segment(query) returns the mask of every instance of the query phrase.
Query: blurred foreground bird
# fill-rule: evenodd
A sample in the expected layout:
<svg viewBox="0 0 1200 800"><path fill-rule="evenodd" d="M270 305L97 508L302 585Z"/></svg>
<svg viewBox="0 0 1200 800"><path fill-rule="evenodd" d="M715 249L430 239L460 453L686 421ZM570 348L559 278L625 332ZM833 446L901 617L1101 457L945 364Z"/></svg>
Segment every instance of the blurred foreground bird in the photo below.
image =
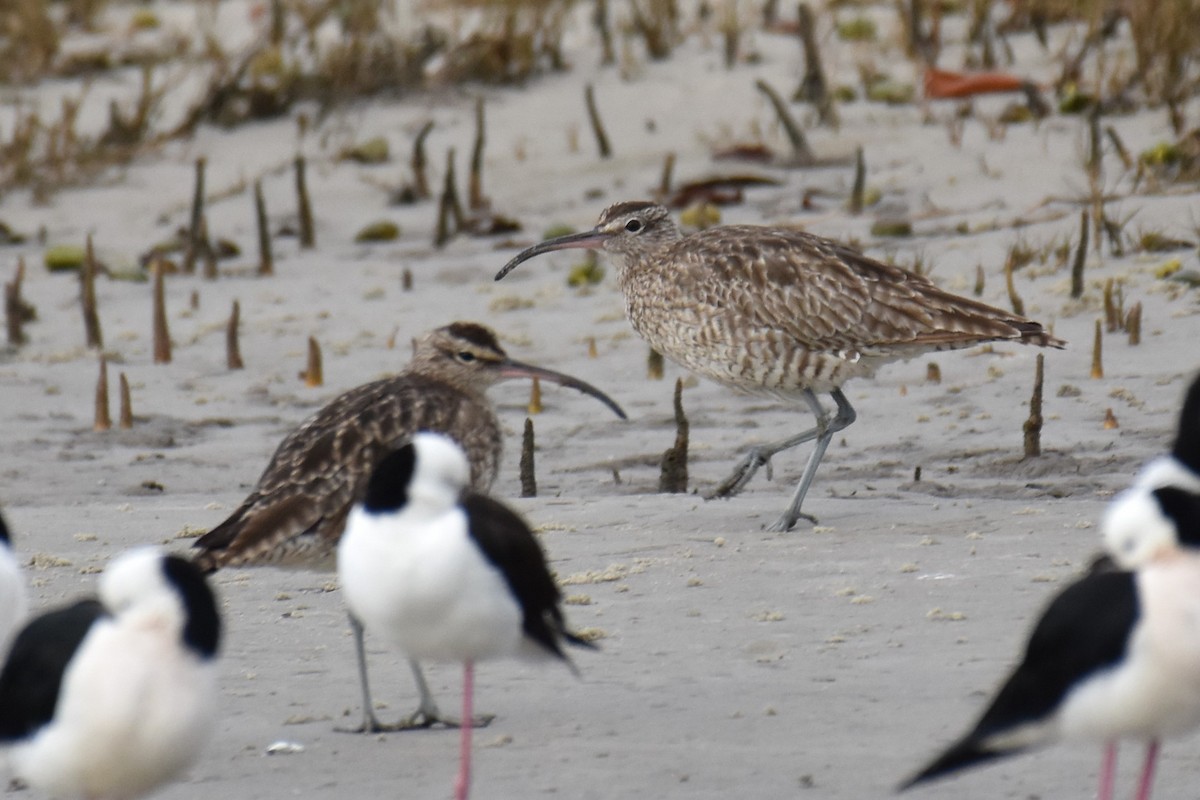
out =
<svg viewBox="0 0 1200 800"><path fill-rule="evenodd" d="M984 762L1064 739L1097 741L1105 744L1098 798L1111 800L1115 776L1117 740L1130 737L1147 743L1137 800L1149 800L1161 739L1186 734L1200 725L1200 377L1189 390L1172 454L1151 463L1131 488L1118 497L1107 511L1102 529L1109 558L1053 599L1032 632L1024 657L972 730L901 787L906 788Z"/></svg>
<svg viewBox="0 0 1200 800"><path fill-rule="evenodd" d="M364 498L351 513L339 547L338 576L350 614L367 629L385 637L412 658L459 661L464 665L463 720L472 715L474 662L524 654L559 659L574 670L560 643L592 646L568 630L560 607L561 595L547 567L544 553L529 527L507 507L480 494L466 493L469 466L461 448L445 436L424 432L379 463L370 480ZM470 777L470 726L463 726L456 797L462 800L468 796Z"/></svg>
<svg viewBox="0 0 1200 800"><path fill-rule="evenodd" d="M23 621L28 610L28 605L25 582L20 566L15 556L9 530L2 515L0 515L0 660L7 652L7 648L18 627Z"/></svg>
<svg viewBox="0 0 1200 800"><path fill-rule="evenodd" d="M336 549L353 502L361 498L371 473L382 458L421 430L447 434L467 451L471 489L486 493L496 477L502 446L501 427L485 391L499 380L518 377L537 378L573 388L600 400L623 420L626 415L614 401L593 386L575 378L508 358L491 330L475 323L457 322L430 332L417 342L412 360L399 375L359 386L336 398L283 439L255 488L236 511L196 542L195 562L209 572L222 567L270 566L333 570ZM370 693L361 627L353 620L363 699L363 733L459 723L441 715L417 662L409 663L421 697L418 709L394 725L384 725L376 718Z"/></svg>
<svg viewBox="0 0 1200 800"><path fill-rule="evenodd" d="M84 600L35 618L17 635L0 676L0 745L7 747L15 776L46 794L91 800L133 800L176 777L196 760L216 723L217 669L215 661L220 639L220 621L214 597L201 572L190 562L152 548L139 548L115 558L99 579L99 600Z"/></svg>
<svg viewBox="0 0 1200 800"><path fill-rule="evenodd" d="M663 207L646 201L628 201L607 207L592 231L558 237L530 247L511 259L495 277L499 280L524 261L550 251L571 248L603 249L618 260L617 280L632 328L660 353L688 369L730 387L791 402L803 401L816 417L816 427L773 444L754 447L709 497L733 496L778 452L815 439L814 449L788 507L769 530L790 530L801 517L813 519L800 510L832 435L852 424L857 415L840 388L850 378L868 377L887 362L998 340L1060 348L1065 345L1035 321L944 291L924 277L869 258L834 241L792 229L744 225L715 227L684 236ZM817 393L830 393L837 410L829 415L817 399Z"/></svg>

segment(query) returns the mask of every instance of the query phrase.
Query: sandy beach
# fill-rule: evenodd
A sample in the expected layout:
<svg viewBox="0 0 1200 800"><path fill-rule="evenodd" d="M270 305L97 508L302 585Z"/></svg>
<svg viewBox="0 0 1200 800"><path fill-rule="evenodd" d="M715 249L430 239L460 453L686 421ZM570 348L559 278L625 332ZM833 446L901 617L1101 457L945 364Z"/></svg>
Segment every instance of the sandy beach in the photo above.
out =
<svg viewBox="0 0 1200 800"><path fill-rule="evenodd" d="M105 264L118 273L188 220L194 159L208 159L209 230L243 247L214 280L172 274L165 287L173 360L152 363L151 283L101 278L96 286L115 412L117 374L130 381L134 428L92 431L98 355L85 347L75 275L47 272L35 241L0 249L0 276L11 281L19 256L28 263L23 296L38 309L25 346L0 349L0 498L40 611L89 590L107 559L127 546L156 541L181 552L240 503L284 435L338 393L401 368L420 333L461 318L493 326L512 357L573 374L607 391L630 415L624 422L583 394L545 385L536 428L538 497L519 500L518 457L530 386L505 382L490 393L510 435L495 492L535 526L564 590L571 624L600 631L599 651L573 653L581 679L556 664L486 663L477 670L476 707L497 717L476 735L476 797L880 798L969 725L1014 661L1039 610L1094 554L1102 509L1147 459L1167 450L1184 390L1199 365L1200 305L1196 289L1158 276L1171 257L1196 270L1196 246L1170 254L1088 250L1084 297L1070 299L1069 264L1035 261L1013 276L1027 313L1070 344L1046 353L1043 455L1026 460L1021 446L1038 349L1003 345L921 357L845 387L859 420L832 443L804 508L820 521L783 534L762 531L784 507L809 451L788 452L733 500L702 500L747 448L809 427L808 410L699 381L669 362L660 381L646 377L647 348L626 323L611 264L598 286L568 287L572 252L539 258L495 284L495 271L554 224L586 229L608 203L650 195L667 152L676 153L676 181L743 172L778 180L721 209L723 222L793 224L905 266L922 265L940 286L968 296L982 267L985 302L1009 309L1003 262L1015 242L1047 250L1077 242L1087 120L1058 114L990 136L988 124L1013 97L981 97L955 145L947 132L954 105L842 103L840 130L812 127L808 108L793 106L821 157L843 160L861 145L879 202L857 217L846 211L852 166L797 169L712 161L713 149L753 140L787 151L774 112L753 84L763 78L790 95L804 62L796 38L757 30L747 40L755 59L726 70L717 38L694 33L665 61L601 68L585 9L577 9L564 39L572 69L513 88L458 87L337 107L299 139L294 115L226 130L205 126L89 186L66 189L39 204L23 189L0 197L0 219L19 231L46 230L48 243L80 243L90 233ZM352 642L333 576L324 574L246 568L215 575L227 626L219 733L186 779L157 795L169 798L449 797L456 767L457 732L441 730L359 737L334 731L360 718ZM470 153L475 96L485 97L488 130L483 187L495 210L522 223L511 239L459 237L440 250L432 245L436 205L389 206L383 186L400 182L414 133L430 119L431 176L440 185L446 149ZM1005 761L911 792L911 797L1091 798L1101 749L1070 745ZM1179 239L1195 239L1196 185L1138 188L1109 151L1104 182L1113 215ZM278 236L274 277L255 277L253 197L229 188L260 178L275 229L295 215L291 158L306 154L317 229L314 251ZM417 699L402 654L371 641L373 686L385 720L408 712ZM1092 378L1093 334L1108 278L1144 310L1140 345L1121 331L1103 334L1103 378ZM660 456L675 440L671 392L679 377L690 426L690 493L657 494ZM1156 796L1188 797L1200 772L1195 738L1167 744ZM1106 119L1135 153L1172 137L1162 109ZM1024 33L1011 39L1020 72L1040 82L1055 74L1054 58ZM828 37L825 52L833 83L852 82L867 50ZM336 160L340 148L378 135L388 139L394 159L374 167ZM593 83L615 154L597 159L581 96ZM460 667L430 665L430 682L445 711L459 707ZM225 326L233 300L241 303L243 371L225 368ZM402 235L387 244L356 244L355 232L377 218L397 222ZM310 335L324 350L324 386L308 387L300 378ZM912 237L877 238L871 223L892 216L912 220ZM1130 794L1141 750L1127 747L1119 794ZM99 89L82 118L101 114L100 98L123 84ZM1066 25L1050 29L1059 47L1079 34ZM895 75L920 82L908 61L894 61ZM249 5L221 3L233 26ZM963 21L948 17L943 37L954 43Z"/></svg>

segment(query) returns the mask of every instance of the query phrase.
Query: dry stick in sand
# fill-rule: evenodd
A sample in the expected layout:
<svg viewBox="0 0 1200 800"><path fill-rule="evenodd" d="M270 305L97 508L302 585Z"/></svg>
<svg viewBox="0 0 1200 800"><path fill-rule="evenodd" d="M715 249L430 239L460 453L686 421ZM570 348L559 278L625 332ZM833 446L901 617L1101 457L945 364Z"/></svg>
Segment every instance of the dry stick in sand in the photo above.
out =
<svg viewBox="0 0 1200 800"><path fill-rule="evenodd" d="M1079 247L1076 251L1071 271L1071 284L1070 297L1077 300L1082 296L1084 288L1084 271L1088 241L1088 213L1085 208L1080 215L1081 223Z"/></svg>
<svg viewBox="0 0 1200 800"><path fill-rule="evenodd" d="M226 328L226 352L227 370L244 369L244 363L240 353L239 337L240 317L240 303L235 299L232 304L231 313Z"/></svg>
<svg viewBox="0 0 1200 800"><path fill-rule="evenodd" d="M1114 299L1114 279L1110 276L1105 282L1103 294L1103 302L1105 318L1105 325L1106 331L1110 333L1118 331L1121 327L1123 320L1117 309Z"/></svg>
<svg viewBox="0 0 1200 800"><path fill-rule="evenodd" d="M19 257L16 272L13 280L5 284L5 314L7 342L14 346L24 344L27 340L23 330L23 323L30 312L29 308L21 297L21 289L24 277L25 267L24 258Z"/></svg>
<svg viewBox="0 0 1200 800"><path fill-rule="evenodd" d="M688 475L688 446L689 424L682 407L682 395L683 383L681 378L676 381L673 401L676 426L676 436L674 445L662 454L659 487L659 493L682 493L687 491Z"/></svg>
<svg viewBox="0 0 1200 800"><path fill-rule="evenodd" d="M200 227L202 246L202 252L204 264L203 277L208 280L215 280L218 276L217 260L215 248L211 246L208 234L207 214L201 216L200 221Z"/></svg>
<svg viewBox="0 0 1200 800"><path fill-rule="evenodd" d="M648 352L647 361L647 375L649 379L656 380L662 380L664 372L664 362L662 354L651 347Z"/></svg>
<svg viewBox="0 0 1200 800"><path fill-rule="evenodd" d="M1015 262L1014 252L1011 248L1005 263L1005 278L1007 291L1014 313L1020 316L1024 316L1024 308L1023 301L1016 291L1013 274Z"/></svg>
<svg viewBox="0 0 1200 800"><path fill-rule="evenodd" d="M257 272L258 276L270 276L274 274L273 257L268 218L262 189L261 180L256 180L254 186L254 196L259 255L260 260Z"/></svg>
<svg viewBox="0 0 1200 800"><path fill-rule="evenodd" d="M602 122L595 102L594 87L588 83L585 87L585 102L589 118L597 143L600 158L607 159L611 157L612 153L609 141Z"/></svg>
<svg viewBox="0 0 1200 800"><path fill-rule="evenodd" d="M413 290L413 272L407 267L403 269L401 277L401 289L406 292Z"/></svg>
<svg viewBox="0 0 1200 800"><path fill-rule="evenodd" d="M107 365L105 356L101 354L99 358L99 376L95 391L94 416L93 430L99 432L111 430L112 424L109 408Z"/></svg>
<svg viewBox="0 0 1200 800"><path fill-rule="evenodd" d="M935 362L931 362L927 364L926 379L926 383L936 384L940 384L942 379L942 375L940 370L940 366Z"/></svg>
<svg viewBox="0 0 1200 800"><path fill-rule="evenodd" d="M602 49L602 56L601 65L606 66L616 64L616 59L608 11L608 0L596 0L593 12L592 21L600 37Z"/></svg>
<svg viewBox="0 0 1200 800"><path fill-rule="evenodd" d="M973 292L976 297L979 297L983 295L985 288L985 273L982 265L977 263L976 272L976 277Z"/></svg>
<svg viewBox="0 0 1200 800"><path fill-rule="evenodd" d="M1041 449L1040 436L1044 420L1042 414L1044 378L1044 354L1037 354L1033 392L1030 401L1030 411L1029 416L1023 425L1024 441L1024 458L1033 458L1041 455Z"/></svg>
<svg viewBox="0 0 1200 800"><path fill-rule="evenodd" d="M1141 337L1142 303L1139 301L1132 305L1125 320L1125 329L1127 330L1129 339L1128 342L1130 346L1136 346L1140 345Z"/></svg>
<svg viewBox="0 0 1200 800"><path fill-rule="evenodd" d="M471 161L468 188L468 208L474 212L486 208L487 202L483 195L482 185L483 154L485 142L485 126L484 103L483 97L479 97L476 101L475 112L476 129Z"/></svg>
<svg viewBox="0 0 1200 800"><path fill-rule="evenodd" d="M593 359L598 358L597 346L595 337L588 337L587 344L587 352L588 358Z"/></svg>
<svg viewBox="0 0 1200 800"><path fill-rule="evenodd" d="M533 421L527 417L524 424L521 453L519 465L519 471L521 487L521 498L537 497L534 452L535 443Z"/></svg>
<svg viewBox="0 0 1200 800"><path fill-rule="evenodd" d="M849 210L851 214L857 215L862 213L864 206L865 180L865 160L863 147L856 147L854 180L849 205Z"/></svg>
<svg viewBox="0 0 1200 800"><path fill-rule="evenodd" d="M660 197L667 198L671 191L672 180L676 157L675 152L670 152L665 155L661 177L659 191Z"/></svg>
<svg viewBox="0 0 1200 800"><path fill-rule="evenodd" d="M768 83L760 79L755 84L757 89L766 96L772 105L788 138L792 148L790 163L794 166L808 166L814 164L817 160L815 155L809 146L803 133L790 114L785 103L779 95Z"/></svg>
<svg viewBox="0 0 1200 800"><path fill-rule="evenodd" d="M165 297L164 280L165 268L163 262L156 258L152 264L151 269L153 276L153 361L157 364L169 363L172 357L171 350L171 345L165 308Z"/></svg>
<svg viewBox="0 0 1200 800"><path fill-rule="evenodd" d="M837 113L830 94L818 47L813 13L807 3L800 3L798 10L798 27L804 50L806 68L803 79L793 98L794 101L807 101L814 105L818 113L818 124L836 128L840 124Z"/></svg>
<svg viewBox="0 0 1200 800"><path fill-rule="evenodd" d="M298 208L299 230L299 242L301 249L311 249L315 247L315 238L314 223L307 185L306 176L306 162L304 156L300 155L296 157L294 164Z"/></svg>
<svg viewBox="0 0 1200 800"><path fill-rule="evenodd" d="M88 234L86 241L85 257L80 271L81 291L81 302L87 348L103 348L103 339L97 311L95 287L96 261L92 236Z"/></svg>
<svg viewBox="0 0 1200 800"><path fill-rule="evenodd" d="M527 407L528 414L534 415L542 413L543 409L541 388L539 378L533 377L531 383L531 389L530 398Z"/></svg>
<svg viewBox="0 0 1200 800"><path fill-rule="evenodd" d="M307 363L305 371L301 372L299 377L304 380L305 384L310 387L319 387L323 385L323 369L321 349L315 337L310 336L308 340Z"/></svg>
<svg viewBox="0 0 1200 800"><path fill-rule="evenodd" d="M414 183L413 190L417 198L421 200L430 198L432 196L429 186L426 173L427 161L424 146L425 141L434 126L433 121L427 121L418 133L415 139L410 165L412 170Z"/></svg>
<svg viewBox="0 0 1200 800"><path fill-rule="evenodd" d="M131 404L131 396L129 383L125 373L122 371L119 375L119 417L118 426L122 429L131 429L133 426L133 418Z"/></svg>
<svg viewBox="0 0 1200 800"><path fill-rule="evenodd" d="M1104 373L1102 363L1102 338L1103 332L1101 320L1097 319L1095 323L1095 330L1093 343L1092 360L1090 377L1094 379L1100 379L1104 377Z"/></svg>
<svg viewBox="0 0 1200 800"><path fill-rule="evenodd" d="M195 163L195 175L194 190L188 234L188 240L181 269L185 273L190 274L194 272L196 259L202 248L200 229L200 224L204 211L206 159L200 156Z"/></svg>
<svg viewBox="0 0 1200 800"><path fill-rule="evenodd" d="M455 148L449 148L447 155L447 166L444 181L442 194L439 201L439 209L434 243L436 247L442 247L463 228L463 211L458 197L454 165L455 161Z"/></svg>

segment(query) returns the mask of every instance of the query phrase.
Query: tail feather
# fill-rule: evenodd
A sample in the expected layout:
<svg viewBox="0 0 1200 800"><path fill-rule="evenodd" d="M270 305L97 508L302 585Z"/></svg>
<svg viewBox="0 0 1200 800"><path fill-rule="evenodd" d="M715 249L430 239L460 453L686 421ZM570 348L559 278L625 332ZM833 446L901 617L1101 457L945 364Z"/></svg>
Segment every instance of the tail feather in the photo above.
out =
<svg viewBox="0 0 1200 800"><path fill-rule="evenodd" d="M898 793L919 784L942 777L961 769L999 758L1017 754L1026 748L1015 748L1009 749L985 747L983 742L973 737L968 737L955 744L915 775L904 782L897 789Z"/></svg>

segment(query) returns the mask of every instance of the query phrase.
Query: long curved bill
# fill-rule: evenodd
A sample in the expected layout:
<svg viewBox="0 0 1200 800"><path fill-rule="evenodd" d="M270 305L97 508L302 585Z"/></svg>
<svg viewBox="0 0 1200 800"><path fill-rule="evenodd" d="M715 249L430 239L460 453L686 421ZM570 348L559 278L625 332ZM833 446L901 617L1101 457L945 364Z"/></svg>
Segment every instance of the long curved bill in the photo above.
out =
<svg viewBox="0 0 1200 800"><path fill-rule="evenodd" d="M627 415L619 405L607 395L595 387L588 383L568 375L551 370L535 366L511 359L506 359L498 364L499 375L503 378L514 378L519 377L536 378L552 382L562 386L574 389L593 397L607 406L621 419L627 419Z"/></svg>
<svg viewBox="0 0 1200 800"><path fill-rule="evenodd" d="M512 259L497 273L494 280L499 281L522 262L548 252L565 249L597 249L602 247L611 234L595 230L591 230L550 239L530 247L520 253Z"/></svg>

